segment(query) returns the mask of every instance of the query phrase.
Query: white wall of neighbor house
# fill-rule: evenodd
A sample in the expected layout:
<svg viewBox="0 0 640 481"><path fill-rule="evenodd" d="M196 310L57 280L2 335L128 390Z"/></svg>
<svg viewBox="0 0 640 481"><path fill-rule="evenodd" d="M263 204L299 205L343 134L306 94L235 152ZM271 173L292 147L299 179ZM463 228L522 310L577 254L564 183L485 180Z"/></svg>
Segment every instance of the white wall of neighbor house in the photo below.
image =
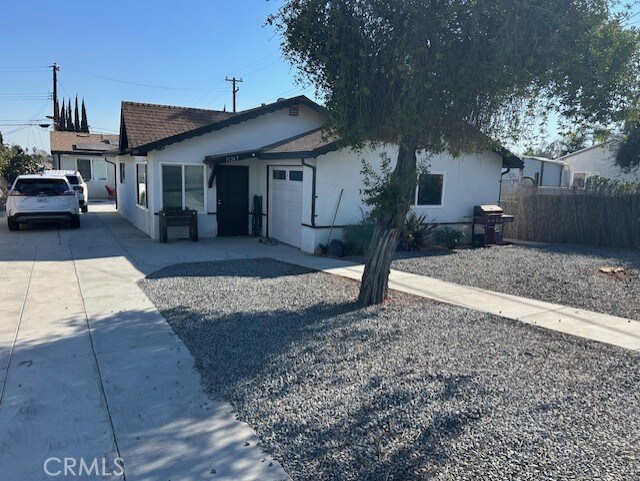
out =
<svg viewBox="0 0 640 481"><path fill-rule="evenodd" d="M607 142L572 153L556 159L567 163L569 167L569 175L565 186L569 187L576 186L580 186L581 180L585 179L592 175L596 175L615 180L629 182L640 180L640 171L636 169L630 173L626 173L615 164L616 148L615 142Z"/></svg>
<svg viewBox="0 0 640 481"><path fill-rule="evenodd" d="M116 174L116 170L114 166L106 161L104 156L90 156L82 155L60 154L60 170L77 170L81 172L87 185L89 193L89 199L103 199L108 197L108 193L104 186L115 186ZM108 160L114 163L114 158L110 156Z"/></svg>
<svg viewBox="0 0 640 481"><path fill-rule="evenodd" d="M527 177L533 180L538 186L551 187L561 187L568 178L568 168L564 163L554 160L531 157L523 156L524 168L522 171L522 177Z"/></svg>

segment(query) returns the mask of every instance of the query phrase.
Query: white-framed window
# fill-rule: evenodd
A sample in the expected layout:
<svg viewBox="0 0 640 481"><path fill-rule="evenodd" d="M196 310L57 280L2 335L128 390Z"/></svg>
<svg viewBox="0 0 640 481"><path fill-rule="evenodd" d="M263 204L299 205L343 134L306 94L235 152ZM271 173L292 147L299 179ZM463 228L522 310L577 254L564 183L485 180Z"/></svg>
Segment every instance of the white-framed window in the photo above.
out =
<svg viewBox="0 0 640 481"><path fill-rule="evenodd" d="M595 172L579 172L577 171L572 174L572 184L571 182L572 187L581 188L586 188L586 182L589 177L599 175Z"/></svg>
<svg viewBox="0 0 640 481"><path fill-rule="evenodd" d="M147 163L136 163L136 183L137 195L136 204L144 208L148 208L148 200L147 177Z"/></svg>
<svg viewBox="0 0 640 481"><path fill-rule="evenodd" d="M430 172L419 175L415 195L415 206L442 206L443 202L445 174L441 172Z"/></svg>
<svg viewBox="0 0 640 481"><path fill-rule="evenodd" d="M126 173L125 172L125 164L124 162L120 162L119 165L119 174L120 184L125 184Z"/></svg>
<svg viewBox="0 0 640 481"><path fill-rule="evenodd" d="M204 165L200 164L161 164L162 174L162 209L188 209L195 210L199 213L205 213L205 191L206 193L205 182L206 182Z"/></svg>
<svg viewBox="0 0 640 481"><path fill-rule="evenodd" d="M107 162L103 159L97 159L77 158L76 163L77 169L81 174L85 181L96 180L103 181L107 181Z"/></svg>

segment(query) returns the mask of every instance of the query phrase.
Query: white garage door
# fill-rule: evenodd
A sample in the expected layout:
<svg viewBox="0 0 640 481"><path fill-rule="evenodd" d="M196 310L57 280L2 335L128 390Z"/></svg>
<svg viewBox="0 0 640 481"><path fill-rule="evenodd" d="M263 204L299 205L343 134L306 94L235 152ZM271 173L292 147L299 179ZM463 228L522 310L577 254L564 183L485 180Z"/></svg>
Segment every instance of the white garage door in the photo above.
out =
<svg viewBox="0 0 640 481"><path fill-rule="evenodd" d="M269 226L269 236L287 244L301 248L302 225L303 172L300 167L293 168L271 167L270 179Z"/></svg>

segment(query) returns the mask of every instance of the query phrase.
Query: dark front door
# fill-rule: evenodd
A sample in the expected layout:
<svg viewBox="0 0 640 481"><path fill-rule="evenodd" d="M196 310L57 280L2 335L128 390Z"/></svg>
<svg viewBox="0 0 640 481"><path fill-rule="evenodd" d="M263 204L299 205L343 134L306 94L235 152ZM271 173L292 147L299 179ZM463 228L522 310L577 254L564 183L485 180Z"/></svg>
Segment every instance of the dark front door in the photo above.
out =
<svg viewBox="0 0 640 481"><path fill-rule="evenodd" d="M218 236L225 236L248 235L249 192L248 191L248 167L229 166L219 165L216 169L217 210Z"/></svg>

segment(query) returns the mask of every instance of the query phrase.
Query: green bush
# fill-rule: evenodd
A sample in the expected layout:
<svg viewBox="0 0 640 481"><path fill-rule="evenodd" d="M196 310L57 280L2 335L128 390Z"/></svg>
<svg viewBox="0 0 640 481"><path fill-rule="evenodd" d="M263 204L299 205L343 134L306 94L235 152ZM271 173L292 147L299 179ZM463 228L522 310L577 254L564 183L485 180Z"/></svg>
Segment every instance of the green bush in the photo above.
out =
<svg viewBox="0 0 640 481"><path fill-rule="evenodd" d="M426 215L418 216L412 211L407 218L406 222L401 233L399 245L404 251L419 251L426 248L430 241L430 237L436 227L436 225L432 223L424 223Z"/></svg>
<svg viewBox="0 0 640 481"><path fill-rule="evenodd" d="M364 255L367 251L372 238L375 225L371 219L367 218L354 225L345 226L343 230L343 240L345 247L345 255L353 256L358 255Z"/></svg>
<svg viewBox="0 0 640 481"><path fill-rule="evenodd" d="M463 243L466 236L464 232L445 226L439 228L434 231L434 241L447 247L451 249L455 248Z"/></svg>

